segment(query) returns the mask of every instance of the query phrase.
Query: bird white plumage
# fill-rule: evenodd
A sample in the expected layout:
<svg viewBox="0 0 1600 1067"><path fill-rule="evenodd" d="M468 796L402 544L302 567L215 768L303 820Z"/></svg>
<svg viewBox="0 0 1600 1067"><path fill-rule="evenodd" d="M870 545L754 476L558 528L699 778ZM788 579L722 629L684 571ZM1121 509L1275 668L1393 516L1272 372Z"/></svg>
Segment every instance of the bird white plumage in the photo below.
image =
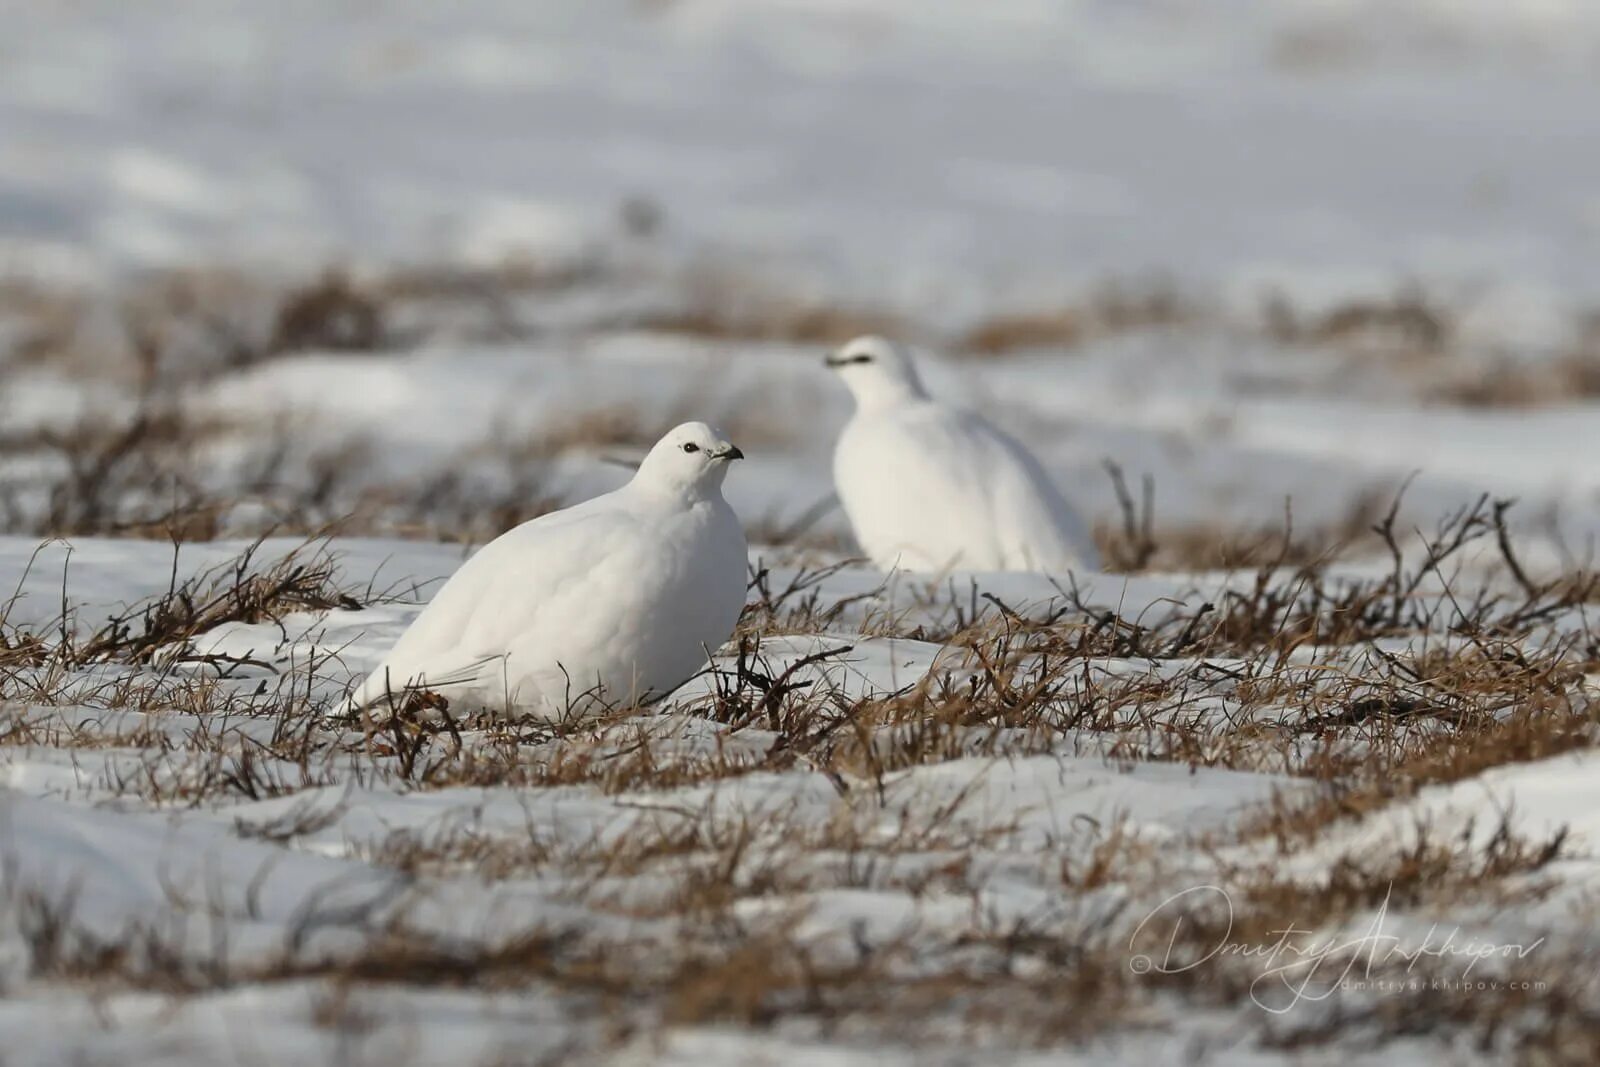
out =
<svg viewBox="0 0 1600 1067"><path fill-rule="evenodd" d="M692 676L730 635L745 602L747 546L740 523L720 491L730 462L743 454L711 426L688 422L672 430L653 447L630 482L610 493L524 523L487 544L451 577L350 699L354 708L385 708L403 703L408 692L429 692L445 697L455 711L466 705L524 717L559 718L604 708L629 706L665 695Z"/></svg>
<svg viewBox="0 0 1600 1067"><path fill-rule="evenodd" d="M835 487L862 548L879 567L935 572L949 569L1059 571L1098 568L1098 554L1084 522L1063 497L1034 456L1024 446L977 413L947 406L928 395L907 352L881 337L857 338L827 358L854 395L857 411L840 436L834 454Z"/></svg>

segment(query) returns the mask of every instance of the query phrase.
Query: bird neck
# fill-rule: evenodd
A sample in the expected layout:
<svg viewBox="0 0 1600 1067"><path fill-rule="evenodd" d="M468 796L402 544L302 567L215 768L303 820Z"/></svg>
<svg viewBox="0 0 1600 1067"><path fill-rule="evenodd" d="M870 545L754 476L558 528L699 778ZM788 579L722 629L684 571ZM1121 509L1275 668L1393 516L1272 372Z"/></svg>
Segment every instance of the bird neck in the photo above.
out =
<svg viewBox="0 0 1600 1067"><path fill-rule="evenodd" d="M857 410L863 413L877 411L896 406L926 401L929 397L919 381L883 378L857 383L854 393Z"/></svg>
<svg viewBox="0 0 1600 1067"><path fill-rule="evenodd" d="M686 510L699 503L716 498L720 492L720 479L704 479L688 483L643 480L636 477L625 488L636 498L653 506L669 510Z"/></svg>

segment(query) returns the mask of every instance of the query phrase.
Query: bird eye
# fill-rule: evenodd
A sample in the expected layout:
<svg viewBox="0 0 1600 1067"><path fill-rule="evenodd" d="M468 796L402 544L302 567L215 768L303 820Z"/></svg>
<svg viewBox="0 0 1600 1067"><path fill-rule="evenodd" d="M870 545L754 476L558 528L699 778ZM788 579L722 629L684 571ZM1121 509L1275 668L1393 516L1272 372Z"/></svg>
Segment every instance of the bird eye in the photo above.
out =
<svg viewBox="0 0 1600 1067"><path fill-rule="evenodd" d="M686 443L682 446L682 450L686 453L695 453L699 451L699 446L691 442L692 443Z"/></svg>

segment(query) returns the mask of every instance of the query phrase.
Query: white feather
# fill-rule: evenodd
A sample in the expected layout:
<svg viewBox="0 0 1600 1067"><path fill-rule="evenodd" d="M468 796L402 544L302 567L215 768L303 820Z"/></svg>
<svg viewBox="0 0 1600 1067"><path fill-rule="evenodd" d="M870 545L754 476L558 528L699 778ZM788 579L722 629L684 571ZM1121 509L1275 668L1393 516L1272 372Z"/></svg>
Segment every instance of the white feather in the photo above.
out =
<svg viewBox="0 0 1600 1067"><path fill-rule="evenodd" d="M1061 572L1097 568L1099 557L1085 523L1058 491L1036 458L1020 443L979 414L940 403L925 391L907 354L885 340L868 337L850 343L829 359L855 394L858 409L838 440L834 456L836 490L862 548L879 567L933 572L949 569Z"/></svg>
<svg viewBox="0 0 1600 1067"><path fill-rule="evenodd" d="M448 699L453 712L474 706L519 716L561 717L603 707L627 707L666 695L693 675L730 635L745 601L747 544L737 518L720 493L729 460L740 455L719 433L704 424L692 423L676 428L656 445L630 483L611 493L522 524L486 545L453 575L351 698L357 709L403 701L406 691L432 691Z"/></svg>

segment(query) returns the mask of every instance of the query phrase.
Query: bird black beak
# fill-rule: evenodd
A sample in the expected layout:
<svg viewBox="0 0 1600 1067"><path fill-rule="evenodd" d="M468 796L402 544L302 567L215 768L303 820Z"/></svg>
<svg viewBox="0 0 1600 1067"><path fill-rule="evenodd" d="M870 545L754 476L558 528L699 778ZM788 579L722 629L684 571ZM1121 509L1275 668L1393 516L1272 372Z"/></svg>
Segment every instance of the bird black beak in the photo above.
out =
<svg viewBox="0 0 1600 1067"><path fill-rule="evenodd" d="M716 458L729 461L736 460L741 460L745 458L744 454L737 446L729 445L728 448L716 454Z"/></svg>

